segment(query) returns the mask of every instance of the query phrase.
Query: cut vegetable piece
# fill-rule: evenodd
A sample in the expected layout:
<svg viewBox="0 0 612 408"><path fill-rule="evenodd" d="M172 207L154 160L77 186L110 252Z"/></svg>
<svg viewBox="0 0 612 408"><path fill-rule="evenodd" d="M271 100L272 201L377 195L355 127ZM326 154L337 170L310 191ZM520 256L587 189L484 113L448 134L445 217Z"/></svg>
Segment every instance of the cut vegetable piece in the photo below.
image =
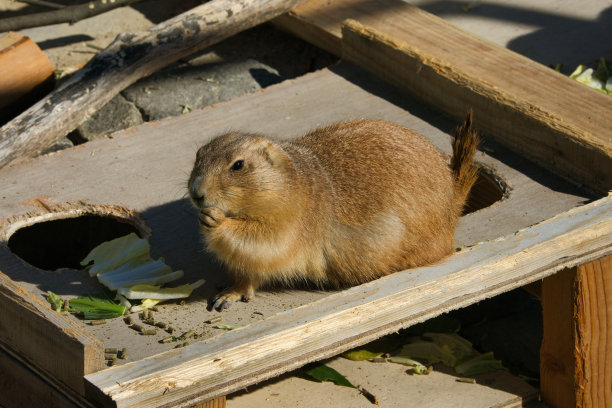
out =
<svg viewBox="0 0 612 408"><path fill-rule="evenodd" d="M136 241L130 241L128 245L121 247L121 250L114 256L110 258L103 258L102 262L94 261L94 263L89 270L90 276L94 276L117 268L127 262L143 258L148 258L150 249L149 243L145 240L139 239Z"/></svg>
<svg viewBox="0 0 612 408"><path fill-rule="evenodd" d="M53 310L57 312L61 312L64 302L64 300L60 299L55 293L51 291L47 291L48 297L47 295L46 299L50 304Z"/></svg>
<svg viewBox="0 0 612 408"><path fill-rule="evenodd" d="M402 364L407 366L412 367L414 373L420 375L425 375L429 374L431 370L426 366L420 362L407 357L399 356L393 356L389 358L388 357L388 361L394 363Z"/></svg>
<svg viewBox="0 0 612 408"><path fill-rule="evenodd" d="M158 299L143 299L141 303L142 304L132 306L130 309L130 312L138 312L152 307L162 301Z"/></svg>
<svg viewBox="0 0 612 408"><path fill-rule="evenodd" d="M185 298L189 296L193 290L199 287L206 282L202 279L191 284L187 284L172 288L161 288L160 286L147 284L138 284L128 287L122 287L118 289L118 293L124 296L128 299L138 299L153 298L162 300L171 299Z"/></svg>
<svg viewBox="0 0 612 408"><path fill-rule="evenodd" d="M104 242L92 249L89 253L81 262L81 266L86 266L92 263L98 262L99 263L111 259L115 257L128 248L133 246L136 243L140 243L144 242L148 244L146 240L139 238L134 232L129 234L109 241Z"/></svg>
<svg viewBox="0 0 612 408"><path fill-rule="evenodd" d="M110 270L97 274L98 278L105 276L110 277L116 275L124 274L148 264L155 262L152 258L142 257L137 259L129 261L115 269Z"/></svg>
<svg viewBox="0 0 612 408"><path fill-rule="evenodd" d="M142 275L139 277L118 277L115 279L107 279L101 278L100 281L111 290L116 290L121 287L131 286L137 284L146 284L155 285L170 282L181 278L185 273L181 270L160 274ZM168 267L168 271L172 270Z"/></svg>

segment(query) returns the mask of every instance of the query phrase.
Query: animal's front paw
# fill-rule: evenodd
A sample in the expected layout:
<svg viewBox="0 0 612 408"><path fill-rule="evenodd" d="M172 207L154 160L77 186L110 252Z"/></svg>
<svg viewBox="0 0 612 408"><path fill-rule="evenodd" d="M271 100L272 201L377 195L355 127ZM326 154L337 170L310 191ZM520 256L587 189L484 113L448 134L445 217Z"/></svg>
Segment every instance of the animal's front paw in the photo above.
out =
<svg viewBox="0 0 612 408"><path fill-rule="evenodd" d="M239 300L247 302L255 295L253 290L241 291L231 288L218 294L212 299L211 304L212 304L211 309L214 309L218 311L221 311L230 307L231 303L235 302Z"/></svg>
<svg viewBox="0 0 612 408"><path fill-rule="evenodd" d="M210 229L217 227L224 221L226 217L222 210L216 207L205 207L200 210L199 215L199 222L202 227Z"/></svg>

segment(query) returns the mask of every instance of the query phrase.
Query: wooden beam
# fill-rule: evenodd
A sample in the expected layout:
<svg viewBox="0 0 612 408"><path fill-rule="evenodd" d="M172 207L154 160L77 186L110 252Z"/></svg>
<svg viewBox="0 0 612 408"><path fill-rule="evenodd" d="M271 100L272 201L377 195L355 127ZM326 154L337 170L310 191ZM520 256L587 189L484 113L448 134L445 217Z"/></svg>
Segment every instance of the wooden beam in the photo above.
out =
<svg viewBox="0 0 612 408"><path fill-rule="evenodd" d="M542 397L546 403L557 408L572 407L608 407L612 404L612 257L609 256L589 263L565 270L544 280L542 287L542 300L544 329L541 353L541 385Z"/></svg>
<svg viewBox="0 0 612 408"><path fill-rule="evenodd" d="M440 314L524 285L552 274L561 269L593 261L612 253L612 195L603 199L567 212L506 237L484 243L458 253L441 264L397 273L363 285L349 289L212 339L181 349L174 349L143 360L108 369L86 376L90 397L103 406L132 407L174 406L222 396L246 386L297 368L307 362L335 355L345 350Z"/></svg>
<svg viewBox="0 0 612 408"><path fill-rule="evenodd" d="M399 0L311 0L275 22L282 27L357 64L436 108L458 119L463 116L466 109L472 108L479 127L483 132L560 174L603 194L612 189L612 129L609 125L609 114L612 110L612 98L591 89L523 56L460 29L435 16ZM341 28L346 18L355 19Z"/></svg>
<svg viewBox="0 0 612 408"><path fill-rule="evenodd" d="M0 320L0 344L25 358L39 370L56 379L78 393L84 394L83 376L99 370L104 367L104 346L102 341L95 338L72 320L52 310L45 300L35 297L0 271L0 306L3 316Z"/></svg>

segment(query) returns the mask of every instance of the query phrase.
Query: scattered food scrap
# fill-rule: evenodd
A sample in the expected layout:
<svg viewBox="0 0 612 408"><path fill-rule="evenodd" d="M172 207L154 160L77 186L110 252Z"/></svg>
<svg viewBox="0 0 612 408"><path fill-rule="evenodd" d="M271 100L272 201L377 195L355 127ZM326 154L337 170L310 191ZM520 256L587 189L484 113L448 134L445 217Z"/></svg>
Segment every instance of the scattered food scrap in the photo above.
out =
<svg viewBox="0 0 612 408"><path fill-rule="evenodd" d="M609 95L612 95L612 62L608 61L603 58L600 58L595 69L580 64L571 75L570 73L570 78L575 79L575 80Z"/></svg>
<svg viewBox="0 0 612 408"><path fill-rule="evenodd" d="M153 306L163 300L189 297L193 290L204 284L203 280L173 288L162 288L161 285L183 277L183 270L174 271L164 263L163 259L153 260L150 255L150 246L147 240L139 238L135 233L132 233L101 244L95 248L80 262L89 272L90 276L97 277L100 282L112 291L117 291L117 299L133 313ZM140 304L132 305L130 300L141 300Z"/></svg>

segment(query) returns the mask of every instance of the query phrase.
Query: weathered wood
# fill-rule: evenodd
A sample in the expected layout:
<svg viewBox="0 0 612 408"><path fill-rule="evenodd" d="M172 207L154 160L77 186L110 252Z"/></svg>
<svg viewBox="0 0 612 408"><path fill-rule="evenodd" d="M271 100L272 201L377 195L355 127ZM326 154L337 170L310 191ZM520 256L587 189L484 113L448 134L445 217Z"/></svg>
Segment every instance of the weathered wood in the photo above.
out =
<svg viewBox="0 0 612 408"><path fill-rule="evenodd" d="M35 156L71 131L123 89L137 80L185 56L196 52L236 33L259 24L287 11L304 0L213 0L142 32L120 35L104 50L98 54L83 68L56 90L2 128L0 136L0 167L17 160Z"/></svg>
<svg viewBox="0 0 612 408"><path fill-rule="evenodd" d="M554 407L609 407L612 403L612 336L612 256L608 257L565 270L553 276L544 279L542 287L542 299L544 330L541 354L541 390L544 401Z"/></svg>
<svg viewBox="0 0 612 408"><path fill-rule="evenodd" d="M175 349L144 360L105 370L86 376L93 398L106 406L131 407L148 407L160 404L170 405L201 393L202 398L216 397L297 367L309 361L330 356L383 335L451 310L545 277L561 269L592 261L612 253L612 195L593 203L580 207L507 237L482 244L460 252L441 264L397 273L367 284L344 291L300 308L294 309L204 343L197 343L185 349ZM171 391L160 396L166 387Z"/></svg>
<svg viewBox="0 0 612 408"><path fill-rule="evenodd" d="M55 312L51 309L44 299L37 298L7 277L4 273L0 272L0 306L3 316L0 320L0 343L20 354L28 357L29 361L38 368L75 391L83 395L84 389L82 376L99 370L104 366L103 353L103 343L90 334L68 317Z"/></svg>
<svg viewBox="0 0 612 408"><path fill-rule="evenodd" d="M53 66L47 57L31 39L18 33L10 32L0 37L0 124L18 113L26 98L30 96L29 100L42 95L37 95L37 91L49 91L53 85ZM19 106L10 106L13 104L19 104Z"/></svg>
<svg viewBox="0 0 612 408"><path fill-rule="evenodd" d="M612 109L612 99L527 58L462 30L428 13L399 0L310 0L276 22L283 27L318 45L325 47L409 92L438 109L460 119L469 106L481 122L481 129L501 142L561 174L605 195L612 187L612 131L607 120ZM341 25L347 17L359 21L348 23L341 32Z"/></svg>
<svg viewBox="0 0 612 408"><path fill-rule="evenodd" d="M42 376L37 372L25 361L18 356L0 347L0 405L4 408L41 407L56 408L83 408L94 407L82 397L51 378Z"/></svg>

